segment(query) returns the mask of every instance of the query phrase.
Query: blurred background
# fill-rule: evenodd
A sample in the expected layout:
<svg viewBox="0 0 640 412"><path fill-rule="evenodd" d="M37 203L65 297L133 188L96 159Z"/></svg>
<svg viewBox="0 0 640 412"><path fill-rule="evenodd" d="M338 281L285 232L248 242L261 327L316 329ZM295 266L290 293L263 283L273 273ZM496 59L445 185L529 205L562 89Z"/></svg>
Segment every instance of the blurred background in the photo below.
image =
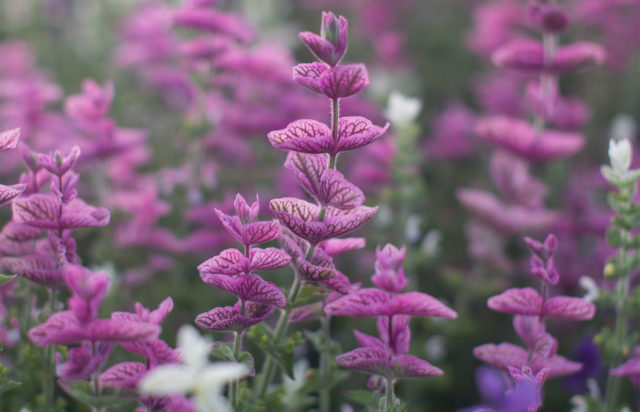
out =
<svg viewBox="0 0 640 412"><path fill-rule="evenodd" d="M460 314L456 321L413 319L411 353L426 359L446 371L442 378L402 382L397 394L409 402L410 410L450 411L480 403L487 390L475 382L480 362L473 357L473 347L487 342L519 342L508 315L489 311L485 300L511 286L531 286L524 234L540 239L554 231L561 242L556 263L562 279L554 293L583 296L582 275L600 281L609 252L603 237L610 217L605 198L608 188L598 169L605 162L608 140L617 134L635 138L640 112L640 1L634 0L559 0L570 19L568 28L559 37L559 44L590 40L603 46L608 57L603 65L560 77L558 93L567 99L563 128L581 133L587 144L575 155L558 161L523 166L527 177L519 181L520 164L510 164L507 183L499 175L494 146L477 136L476 123L484 116L500 114L530 120L525 88L532 77L497 69L491 62L492 52L514 38L540 36L528 21L526 0L300 0L221 0L212 8L234 17L216 29L226 41L213 36L198 44L201 34L175 23L175 11L188 6L181 2L165 0L3 0L0 4L0 130L21 126L23 141L35 150L45 152L78 144L82 147L80 195L89 202L109 208L113 216L109 227L83 232L78 242L84 264L107 271L114 281L103 310L131 310L134 301L153 308L168 295L173 297L176 307L165 323L163 337L171 343L180 324L192 322L196 314L233 301L232 296L202 285L196 266L233 243L212 212L214 207L229 211L236 191L251 199L259 193L264 217L269 217L268 199L302 193L282 166L286 154L270 147L265 134L301 117L329 120L328 101L291 83L291 67L313 58L297 37L299 30L319 31L321 10L330 10L349 19L349 48L345 61L366 63L372 83L362 94L343 100L343 115L368 115L377 125L391 120L392 128L383 139L341 160L346 176L364 189L368 205L381 205L377 218L358 234L367 238L367 249L341 258L336 264L352 281L370 285L376 244L408 245L407 270L411 288L441 298ZM559 354L586 363L582 373L546 384L544 411L567 410L572 395L586 392L589 379L602 383L604 376L592 338L599 330L591 324L549 324L549 330L560 341ZM476 205L459 201L461 187L487 191L499 205L497 215L488 216ZM86 126L73 98L78 94L91 95L104 120L99 128ZM354 319L338 318L332 332L345 350L355 348ZM2 181L12 181L25 169L21 162L4 156L0 165ZM12 411L16 400L30 396L27 384L2 399ZM367 377L355 374L339 390L364 389ZM296 350L312 366L319 362L313 350L304 344ZM286 286L290 275L285 269L271 280ZM374 322L357 322L362 332L374 332ZM531 175L539 181L536 191L525 183ZM349 398L336 396L336 409ZM8 221L10 211L4 208L1 216ZM113 361L127 356L116 351Z"/></svg>

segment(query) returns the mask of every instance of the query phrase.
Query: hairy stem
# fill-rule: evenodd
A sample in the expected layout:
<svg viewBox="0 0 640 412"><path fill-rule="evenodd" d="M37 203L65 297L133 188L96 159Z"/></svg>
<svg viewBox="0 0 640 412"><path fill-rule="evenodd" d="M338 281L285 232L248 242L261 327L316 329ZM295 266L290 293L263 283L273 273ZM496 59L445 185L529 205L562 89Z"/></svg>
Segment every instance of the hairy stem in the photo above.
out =
<svg viewBox="0 0 640 412"><path fill-rule="evenodd" d="M294 279L288 297L288 304L286 308L282 310L273 337L273 342L276 346L287 332L289 318L292 310L301 290L302 284L296 269L294 272ZM274 363L274 359L268 354L263 367L255 398L260 399L265 396L267 387L271 381L275 364Z"/></svg>
<svg viewBox="0 0 640 412"><path fill-rule="evenodd" d="M385 395L386 402L385 403L385 411L387 412L391 410L393 404L394 388L394 383L392 378L387 376L386 380Z"/></svg>
<svg viewBox="0 0 640 412"><path fill-rule="evenodd" d="M43 392L45 396L45 404L50 410L54 410L55 394L56 369L55 352L55 345L48 345L46 349L46 363L45 370L46 376L44 382ZM52 315L55 311L57 295L57 291L54 287L50 289L49 315Z"/></svg>
<svg viewBox="0 0 640 412"><path fill-rule="evenodd" d="M230 397L234 410L239 407L239 379L230 384ZM237 361L239 356L242 344L244 333L244 331L239 331L234 333L234 340L233 355L235 360Z"/></svg>
<svg viewBox="0 0 640 412"><path fill-rule="evenodd" d="M331 100L331 131L334 143L337 144L339 136L338 135L338 128L340 113L340 106L338 97ZM328 168L333 168L334 170L337 166L337 155L332 155L329 160Z"/></svg>
<svg viewBox="0 0 640 412"><path fill-rule="evenodd" d="M327 348L320 353L320 363L321 375L325 381L329 377L331 362L330 355L327 350ZM331 403L330 396L330 385L325 385L320 390L320 401L319 403L321 412L329 412ZM321 324L324 340L327 341L330 339L330 318L323 313L321 320Z"/></svg>

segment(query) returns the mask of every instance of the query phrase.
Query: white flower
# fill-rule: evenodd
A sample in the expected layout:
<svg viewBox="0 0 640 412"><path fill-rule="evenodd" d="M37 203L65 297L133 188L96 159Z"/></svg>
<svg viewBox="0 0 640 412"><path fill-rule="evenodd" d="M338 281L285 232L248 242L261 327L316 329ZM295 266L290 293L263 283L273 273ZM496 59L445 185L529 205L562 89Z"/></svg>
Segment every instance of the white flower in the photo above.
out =
<svg viewBox="0 0 640 412"><path fill-rule="evenodd" d="M632 139L636 134L637 125L634 119L631 115L625 114L620 114L615 117L611 125L610 133L610 137L617 141L625 139Z"/></svg>
<svg viewBox="0 0 640 412"><path fill-rule="evenodd" d="M617 141L612 138L609 142L609 148L608 152L611 164L614 170L621 172L624 172L630 169L629 168L631 163L631 143L627 138Z"/></svg>
<svg viewBox="0 0 640 412"><path fill-rule="evenodd" d="M413 214L408 216L405 227L404 234L406 239L411 243L415 242L420 239L421 235L421 231L420 227L421 223L421 218L417 215Z"/></svg>
<svg viewBox="0 0 640 412"><path fill-rule="evenodd" d="M140 391L147 394L164 396L182 394L192 394L195 398L199 412L221 412L232 411L221 395L224 385L246 376L249 372L243 364L231 362L223 362L209 363L210 342L203 338L195 328L189 325L183 325L178 332L178 348L184 363L162 365L153 369L143 378L139 384Z"/></svg>
<svg viewBox="0 0 640 412"><path fill-rule="evenodd" d="M588 412L588 409L586 400L584 396L576 395L570 399L572 406L571 412Z"/></svg>
<svg viewBox="0 0 640 412"><path fill-rule="evenodd" d="M579 280L579 284L587 293L583 297L583 299L592 302L598 298L599 294L599 289L595 281L590 277L586 276L582 276Z"/></svg>
<svg viewBox="0 0 640 412"><path fill-rule="evenodd" d="M394 126L404 126L410 124L417 118L422 106L421 100L417 98L411 98L395 91L390 94L387 108L385 112L385 115Z"/></svg>

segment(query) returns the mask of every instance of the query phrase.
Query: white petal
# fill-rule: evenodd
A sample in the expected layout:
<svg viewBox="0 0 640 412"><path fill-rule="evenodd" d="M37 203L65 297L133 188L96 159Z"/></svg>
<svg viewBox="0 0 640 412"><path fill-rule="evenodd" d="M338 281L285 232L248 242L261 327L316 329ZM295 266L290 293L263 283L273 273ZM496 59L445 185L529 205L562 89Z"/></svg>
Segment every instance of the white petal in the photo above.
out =
<svg viewBox="0 0 640 412"><path fill-rule="evenodd" d="M199 332L192 326L187 324L182 326L179 330L177 340L181 356L184 363L190 366L199 368L204 366L207 362L209 353L211 349L210 342L201 336Z"/></svg>
<svg viewBox="0 0 640 412"><path fill-rule="evenodd" d="M193 390L196 382L197 375L195 375L193 369L182 365L163 365L155 368L148 372L140 382L138 386L141 392L149 394L160 395L184 394Z"/></svg>
<svg viewBox="0 0 640 412"><path fill-rule="evenodd" d="M198 388L206 387L211 388L223 385L226 383L235 381L247 375L249 372L244 364L232 362L217 362L207 366L204 370L201 371L198 380Z"/></svg>

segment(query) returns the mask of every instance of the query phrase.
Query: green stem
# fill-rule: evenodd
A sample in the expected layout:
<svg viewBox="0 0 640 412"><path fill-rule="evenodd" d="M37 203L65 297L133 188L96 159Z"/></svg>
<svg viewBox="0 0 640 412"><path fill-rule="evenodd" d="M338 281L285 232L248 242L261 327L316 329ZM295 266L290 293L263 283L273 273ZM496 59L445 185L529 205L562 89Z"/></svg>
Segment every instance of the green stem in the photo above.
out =
<svg viewBox="0 0 640 412"><path fill-rule="evenodd" d="M230 397L234 410L239 407L239 380L233 381L230 386ZM239 331L234 333L234 348L233 355L235 360L237 361L239 356L243 339L244 331Z"/></svg>
<svg viewBox="0 0 640 412"><path fill-rule="evenodd" d="M338 128L340 113L340 107L339 100L339 98L331 99L331 131L334 143L337 144L338 140ZM328 167L334 169L338 166L336 164L337 162L337 155L330 157Z"/></svg>
<svg viewBox="0 0 640 412"><path fill-rule="evenodd" d="M280 317L273 335L273 341L274 345L278 345L287 332L289 318L293 307L301 291L302 285L296 269L294 272L294 279L288 297L289 297L287 307L281 311ZM261 377L256 391L257 399L261 399L265 396L267 387L272 378L273 370L275 365L274 360L269 354L263 366Z"/></svg>
<svg viewBox="0 0 640 412"><path fill-rule="evenodd" d="M391 410L393 404L393 400L394 384L393 380L391 377L387 377L386 380L385 396L386 400L385 405L385 411L388 412Z"/></svg>
<svg viewBox="0 0 640 412"><path fill-rule="evenodd" d="M614 357L610 366L616 366L622 362L622 355L624 340L627 333L627 326L628 322L627 315L627 306L630 270L627 249L623 247L620 253L620 263L624 272L624 276L618 283L616 292L617 296L616 302L616 320L614 332ZM616 407L618 399L620 387L620 379L612 376L608 374L607 385L603 412L617 412ZM629 231L621 229L621 237L628 241L631 235ZM623 188L623 193L628 190ZM630 197L632 193L627 193Z"/></svg>
<svg viewBox="0 0 640 412"><path fill-rule="evenodd" d="M46 376L44 380L44 385L45 405L47 405L50 410L54 410L55 394L56 367L55 358L55 345L48 345L46 349L46 363L45 370ZM56 289L53 288L49 290L50 292L50 300L49 305L50 317L55 311L57 293Z"/></svg>
<svg viewBox="0 0 640 412"><path fill-rule="evenodd" d="M330 373L330 355L325 347L320 354L320 361L321 375L323 380L327 381ZM329 412L331 403L330 396L330 385L324 385L320 390L320 412ZM323 313L321 321L322 330L325 342L329 341L330 337L330 318Z"/></svg>
<svg viewBox="0 0 640 412"><path fill-rule="evenodd" d="M91 376L91 380L93 385L94 394L96 397L100 397L102 393L101 388L99 377L101 372L98 370ZM92 357L95 357L97 354L96 342L91 342L91 349ZM105 412L105 408L101 407L100 408L92 407L92 412Z"/></svg>

